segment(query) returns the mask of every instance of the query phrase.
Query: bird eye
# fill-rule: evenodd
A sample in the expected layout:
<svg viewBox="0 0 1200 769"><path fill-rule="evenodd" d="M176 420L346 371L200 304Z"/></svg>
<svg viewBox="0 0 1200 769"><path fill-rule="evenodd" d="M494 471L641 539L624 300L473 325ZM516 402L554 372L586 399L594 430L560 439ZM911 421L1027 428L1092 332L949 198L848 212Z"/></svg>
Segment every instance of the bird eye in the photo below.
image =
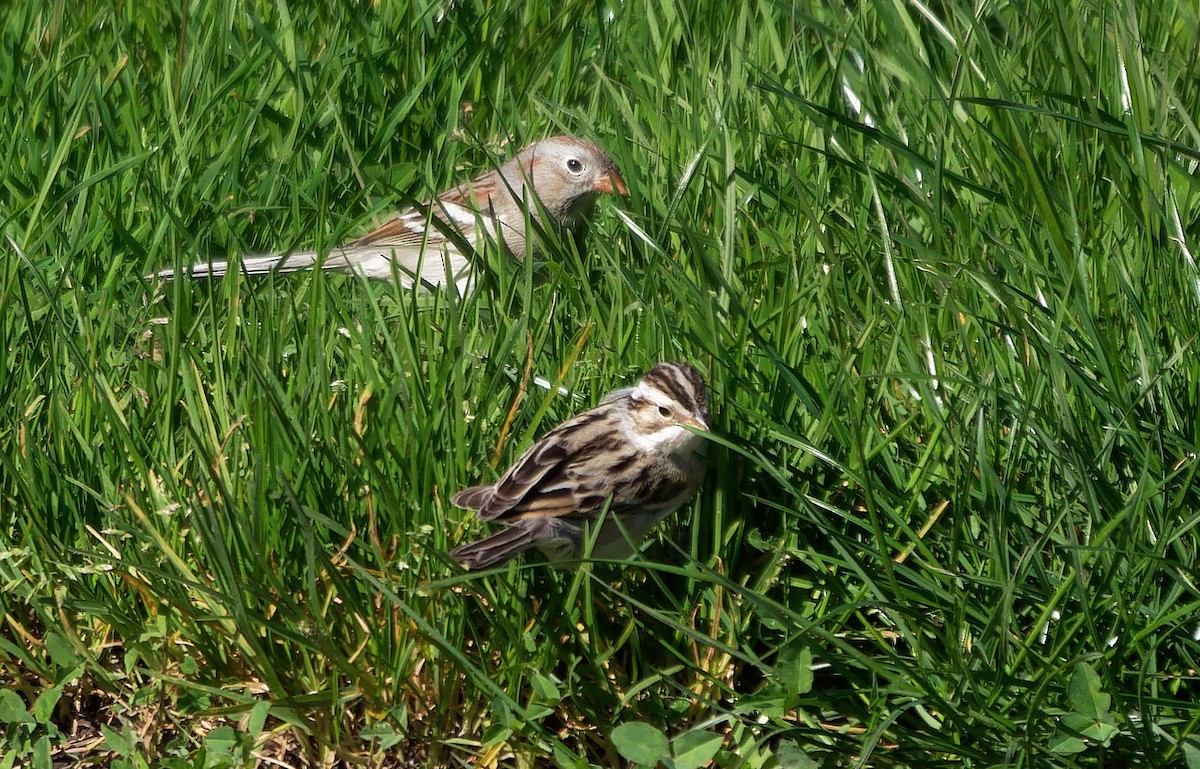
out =
<svg viewBox="0 0 1200 769"><path fill-rule="evenodd" d="M669 418L671 415L671 411L668 407L664 406L659 406L658 410L660 414L664 418Z"/></svg>
<svg viewBox="0 0 1200 769"><path fill-rule="evenodd" d="M583 169L583 163L577 158L571 157L566 162L566 166L569 171L573 173L580 173Z"/></svg>

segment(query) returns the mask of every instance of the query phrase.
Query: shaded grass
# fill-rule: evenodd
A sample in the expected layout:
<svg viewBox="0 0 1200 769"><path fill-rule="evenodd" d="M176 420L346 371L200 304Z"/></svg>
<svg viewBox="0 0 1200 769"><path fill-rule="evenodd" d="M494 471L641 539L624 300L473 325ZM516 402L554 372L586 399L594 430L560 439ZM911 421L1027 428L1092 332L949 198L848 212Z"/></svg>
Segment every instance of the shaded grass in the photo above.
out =
<svg viewBox="0 0 1200 769"><path fill-rule="evenodd" d="M0 532L1 673L21 700L5 699L5 754L35 762L67 743L71 725L102 738L92 754L113 764L252 760L255 748L297 763L348 761L499 764L622 765L613 727L640 719L674 735L694 729L723 736L717 766L829 765L1192 765L1196 763L1197 337L1195 24L1184 8L859 7L852 13L760 3L687 10L669 4L637 16L602 4L325 8L217 5L161 10L14 7L4 27L2 329L0 389L14 419L0 427L0 503L12 516ZM490 479L540 433L666 357L692 360L712 385L716 425L709 476L696 500L634 566L556 573L531 560L482 578L461 575L445 555L477 526L446 502L456 488ZM601 206L586 259L555 242L546 261L498 270L475 298L423 297L337 275L150 285L137 276L206 256L336 245L396 208L490 165L527 140L562 130L590 135L611 151L631 189L628 201ZM1071 683L1080 661L1096 672L1116 734L1107 744L1064 748L1061 717L1080 710ZM571 398L525 383L527 371L570 388ZM802 650L815 658L811 682L790 674Z"/></svg>

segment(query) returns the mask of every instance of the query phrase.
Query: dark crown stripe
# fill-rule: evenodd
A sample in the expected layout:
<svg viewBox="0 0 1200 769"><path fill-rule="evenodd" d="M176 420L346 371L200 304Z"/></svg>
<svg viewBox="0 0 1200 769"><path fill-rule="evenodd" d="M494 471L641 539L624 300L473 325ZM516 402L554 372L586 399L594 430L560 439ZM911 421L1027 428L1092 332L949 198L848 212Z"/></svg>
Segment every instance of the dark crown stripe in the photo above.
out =
<svg viewBox="0 0 1200 769"><path fill-rule="evenodd" d="M706 408L707 399L704 382L698 372L690 364L678 362L668 362L657 365L646 374L643 379L647 384L665 393L691 413L698 413Z"/></svg>

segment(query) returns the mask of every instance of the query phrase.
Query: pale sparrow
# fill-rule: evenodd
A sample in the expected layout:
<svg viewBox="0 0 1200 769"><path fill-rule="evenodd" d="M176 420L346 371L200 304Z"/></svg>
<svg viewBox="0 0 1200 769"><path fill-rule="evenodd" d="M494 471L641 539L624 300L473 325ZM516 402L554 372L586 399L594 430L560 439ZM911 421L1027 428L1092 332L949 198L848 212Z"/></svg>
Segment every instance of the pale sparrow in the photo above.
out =
<svg viewBox="0 0 1200 769"><path fill-rule="evenodd" d="M534 444L493 485L473 487L458 492L451 500L455 506L476 510L480 519L503 522L506 528L488 537L457 548L450 553L467 570L495 566L530 548L538 547L552 560L579 558L590 536L596 537L592 555L604 558L624 558L652 527L687 501L701 482L706 467L700 451L706 440L688 427L708 431L707 392L700 374L688 363L666 362L653 367L635 386L610 393L598 407L580 414L554 428ZM597 534L586 531L599 520L607 503L609 509Z"/></svg>
<svg viewBox="0 0 1200 769"><path fill-rule="evenodd" d="M450 281L461 296L473 289L472 250L480 248L486 240L501 242L508 253L522 258L526 252L527 216L536 228L554 229L562 234L579 234L585 229L597 195L628 192L610 157L594 143L574 136L556 136L534 143L501 166L418 207L407 209L370 233L324 255L314 251L246 257L236 263L246 275L292 272L310 268L356 273L378 280L398 279L403 287L438 288ZM180 272L193 278L224 276L231 264L223 260L197 264ZM174 279L177 271L165 268L146 278ZM543 209L549 222L541 221Z"/></svg>

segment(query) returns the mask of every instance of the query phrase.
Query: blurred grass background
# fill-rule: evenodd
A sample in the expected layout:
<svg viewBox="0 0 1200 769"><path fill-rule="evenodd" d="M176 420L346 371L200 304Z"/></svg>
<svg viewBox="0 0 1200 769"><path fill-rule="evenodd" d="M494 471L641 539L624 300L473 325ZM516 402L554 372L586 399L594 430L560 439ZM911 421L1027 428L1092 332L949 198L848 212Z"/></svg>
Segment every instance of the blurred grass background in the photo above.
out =
<svg viewBox="0 0 1200 769"><path fill-rule="evenodd" d="M866 3L840 5L527 2L76 4L44 0L7 9L0 62L1 397L10 417L0 423L0 766L51 766L70 755L106 766L721 766L1200 766L1198 405L1200 85L1196 6L1164 0L1140 4ZM693 361L712 385L715 431L707 482L634 564L555 573L533 556L498 573L466 577L445 554L481 528L446 500L459 487L491 480L538 435L666 357ZM566 131L593 138L613 154L631 195L599 206L586 257L554 243L544 264L508 265L474 297L418 296L346 276L310 275L154 285L143 274L217 255L331 247L543 136ZM569 387L571 398L525 383L527 371Z"/></svg>

